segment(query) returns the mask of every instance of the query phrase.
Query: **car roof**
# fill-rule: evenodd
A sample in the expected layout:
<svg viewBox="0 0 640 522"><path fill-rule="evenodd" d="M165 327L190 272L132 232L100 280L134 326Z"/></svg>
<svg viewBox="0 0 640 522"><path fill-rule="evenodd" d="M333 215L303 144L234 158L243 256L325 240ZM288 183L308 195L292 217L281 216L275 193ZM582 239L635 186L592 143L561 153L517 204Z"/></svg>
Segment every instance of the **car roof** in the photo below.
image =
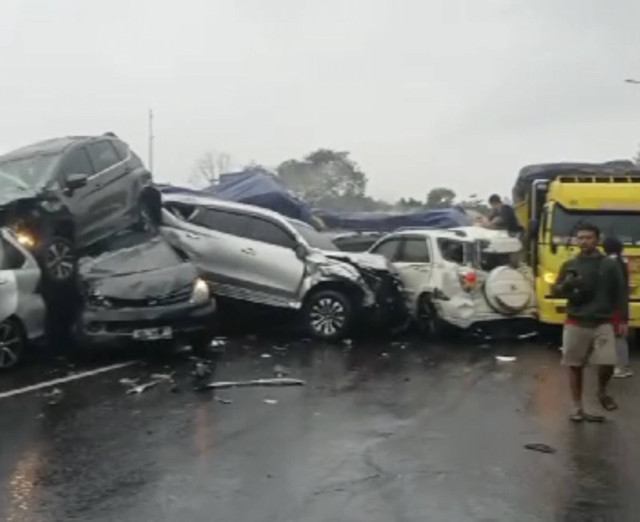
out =
<svg viewBox="0 0 640 522"><path fill-rule="evenodd" d="M252 205L227 201L213 197L182 193L166 193L161 196L164 203L180 203L189 205L200 206L215 209L219 209L239 212L266 217L283 222L290 221L283 216L273 211Z"/></svg>
<svg viewBox="0 0 640 522"><path fill-rule="evenodd" d="M445 229L425 228L413 228L399 229L390 235L421 235L433 237L437 237L455 239L462 241L491 240L502 238L509 237L507 232L502 230L497 230L476 226L467 226L463 227L457 227Z"/></svg>
<svg viewBox="0 0 640 522"><path fill-rule="evenodd" d="M57 154L65 151L67 148L80 142L101 139L110 139L108 140L119 139L114 135L107 134L100 136L71 136L54 138L38 142L13 150L0 156L0 160L7 160L40 155Z"/></svg>

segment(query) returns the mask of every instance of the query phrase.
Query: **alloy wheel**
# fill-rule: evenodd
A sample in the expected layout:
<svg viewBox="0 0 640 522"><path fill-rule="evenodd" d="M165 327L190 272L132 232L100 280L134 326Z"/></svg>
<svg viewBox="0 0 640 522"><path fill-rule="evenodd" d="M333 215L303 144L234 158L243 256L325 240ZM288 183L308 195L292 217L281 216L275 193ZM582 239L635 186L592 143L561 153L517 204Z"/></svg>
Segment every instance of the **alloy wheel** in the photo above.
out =
<svg viewBox="0 0 640 522"><path fill-rule="evenodd" d="M314 331L318 334L324 337L333 337L343 329L347 321L347 312L344 305L338 300L327 296L321 298L311 306L310 313L310 323Z"/></svg>
<svg viewBox="0 0 640 522"><path fill-rule="evenodd" d="M0 369L6 369L11 368L19 363L23 348L23 340L18 327L13 321L6 321L0 324Z"/></svg>
<svg viewBox="0 0 640 522"><path fill-rule="evenodd" d="M73 274L74 268L74 256L71 245L63 241L55 241L47 247L45 265L48 273L55 281L65 281Z"/></svg>

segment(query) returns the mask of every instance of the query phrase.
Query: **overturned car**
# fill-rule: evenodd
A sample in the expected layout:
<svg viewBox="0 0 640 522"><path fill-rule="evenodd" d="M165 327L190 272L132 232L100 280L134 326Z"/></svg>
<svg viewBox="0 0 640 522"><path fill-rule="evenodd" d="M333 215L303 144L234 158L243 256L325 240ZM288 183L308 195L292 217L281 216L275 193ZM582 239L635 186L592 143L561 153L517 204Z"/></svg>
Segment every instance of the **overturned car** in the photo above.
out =
<svg viewBox="0 0 640 522"><path fill-rule="evenodd" d="M309 333L319 339L334 340L346 336L360 314L389 321L404 318L405 311L400 280L385 259L378 256L357 256L338 251L329 239L306 224L257 207L187 194L164 194L161 233L174 246L185 252L211 286L215 295L271 307L298 310Z"/></svg>
<svg viewBox="0 0 640 522"><path fill-rule="evenodd" d="M190 345L196 351L204 349L209 345L214 333L214 322L215 302L211 297L208 285L198 277L196 267L160 237L157 236L114 247L95 257L81 258L79 269L82 289L83 307L74 326L75 342L81 348L92 345L128 342L173 344L178 343Z"/></svg>

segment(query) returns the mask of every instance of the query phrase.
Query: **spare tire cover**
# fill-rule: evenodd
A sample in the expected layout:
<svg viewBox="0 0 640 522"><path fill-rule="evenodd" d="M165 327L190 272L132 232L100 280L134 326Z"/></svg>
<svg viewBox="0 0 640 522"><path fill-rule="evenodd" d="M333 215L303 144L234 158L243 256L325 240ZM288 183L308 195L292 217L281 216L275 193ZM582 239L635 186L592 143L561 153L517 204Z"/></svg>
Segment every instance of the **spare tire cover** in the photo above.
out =
<svg viewBox="0 0 640 522"><path fill-rule="evenodd" d="M531 283L526 276L517 270L508 266L502 266L493 270L488 276L484 284L484 290L485 296L490 306L497 312L507 315L511 315L519 313L527 307L532 299L533 291Z"/></svg>

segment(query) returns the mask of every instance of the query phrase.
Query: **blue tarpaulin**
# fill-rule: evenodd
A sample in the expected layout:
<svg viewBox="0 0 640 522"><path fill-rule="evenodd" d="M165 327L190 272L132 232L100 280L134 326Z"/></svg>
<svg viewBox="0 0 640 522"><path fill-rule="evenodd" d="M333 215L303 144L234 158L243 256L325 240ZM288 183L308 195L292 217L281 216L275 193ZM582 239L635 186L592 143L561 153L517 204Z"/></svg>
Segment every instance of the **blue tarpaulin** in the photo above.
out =
<svg viewBox="0 0 640 522"><path fill-rule="evenodd" d="M455 208L413 212L339 212L320 209L314 209L314 214L319 217L328 228L353 231L372 231L389 232L404 227L447 228L471 225L471 220L463 211Z"/></svg>
<svg viewBox="0 0 640 522"><path fill-rule="evenodd" d="M157 185L160 191L167 194L172 193L194 194L201 196L209 196L229 201L253 205L268 209L279 213L285 216L307 222L311 222L311 214L309 206L303 201L292 194L275 174L260 168L253 168L238 172L221 175L218 183L201 190L169 185Z"/></svg>
<svg viewBox="0 0 640 522"><path fill-rule="evenodd" d="M306 203L292 194L275 174L260 168L253 168L238 172L221 175L218 183L207 188L202 191L224 200L254 205L277 212L285 216L307 222L311 222L311 214L310 209Z"/></svg>

